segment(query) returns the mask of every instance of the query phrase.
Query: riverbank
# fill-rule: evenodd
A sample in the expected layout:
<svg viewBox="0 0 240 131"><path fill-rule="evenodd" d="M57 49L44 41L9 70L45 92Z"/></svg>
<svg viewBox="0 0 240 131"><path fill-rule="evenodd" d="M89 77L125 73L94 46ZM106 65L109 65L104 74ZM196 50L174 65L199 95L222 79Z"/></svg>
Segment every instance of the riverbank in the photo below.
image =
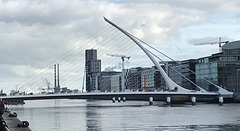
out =
<svg viewBox="0 0 240 131"><path fill-rule="evenodd" d="M4 120L6 123L6 124L8 127L10 131L30 131L32 130L28 127L22 127L23 123L23 121L21 121L16 117L18 116L14 117L10 117L9 114L10 116L10 112L4 112L4 114L2 116Z"/></svg>

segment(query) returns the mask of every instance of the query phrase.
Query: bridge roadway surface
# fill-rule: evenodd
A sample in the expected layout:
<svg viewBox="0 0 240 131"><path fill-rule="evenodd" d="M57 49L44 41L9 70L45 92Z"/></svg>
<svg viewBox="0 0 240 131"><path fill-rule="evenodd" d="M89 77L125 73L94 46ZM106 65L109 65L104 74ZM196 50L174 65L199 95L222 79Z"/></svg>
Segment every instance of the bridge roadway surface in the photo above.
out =
<svg viewBox="0 0 240 131"><path fill-rule="evenodd" d="M171 100L190 100L192 96L196 97L197 100L204 99L215 99L219 97L221 95L218 93L212 93L192 92L108 92L104 93L100 92L102 93L83 93L55 94L49 94L33 95L29 95L9 96L1 96L0 99L2 99L4 101L26 100L33 100L52 99L87 99L106 100L112 100L112 99L114 96L117 101L118 97L121 97L121 100L124 96L126 99L127 100L141 100L148 101L149 99L149 97L153 97L154 101L165 101L167 96L171 96Z"/></svg>

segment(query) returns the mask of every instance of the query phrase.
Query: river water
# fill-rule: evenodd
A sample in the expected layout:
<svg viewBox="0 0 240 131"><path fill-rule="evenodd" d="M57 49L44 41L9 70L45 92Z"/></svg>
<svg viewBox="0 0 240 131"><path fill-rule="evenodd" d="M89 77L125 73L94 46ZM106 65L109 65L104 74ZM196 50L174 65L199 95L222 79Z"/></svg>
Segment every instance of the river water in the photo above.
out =
<svg viewBox="0 0 240 131"><path fill-rule="evenodd" d="M174 130L203 130L201 131L210 130L240 130L240 104L224 104L222 107L217 104L197 103L194 107L190 104L174 105L168 106L163 102L154 102L155 105L149 106L147 101L130 101L113 103L109 100L93 100L95 101L70 99L66 100L45 100L25 101L26 105L9 105L8 108L13 112L17 112L19 120L27 120L30 124L30 128L34 131L100 131L114 131L131 130L138 131L167 130L165 131Z"/></svg>

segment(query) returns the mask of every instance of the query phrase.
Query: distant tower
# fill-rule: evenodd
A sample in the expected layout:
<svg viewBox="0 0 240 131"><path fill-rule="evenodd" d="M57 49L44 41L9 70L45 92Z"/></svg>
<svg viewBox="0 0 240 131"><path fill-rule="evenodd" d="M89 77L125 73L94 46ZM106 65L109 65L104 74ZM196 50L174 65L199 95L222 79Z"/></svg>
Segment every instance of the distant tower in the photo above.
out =
<svg viewBox="0 0 240 131"><path fill-rule="evenodd" d="M98 90L98 77L101 71L101 60L98 60L97 57L97 50L93 49L89 49L85 51L85 62L86 78L86 91L89 92L94 90Z"/></svg>
<svg viewBox="0 0 240 131"><path fill-rule="evenodd" d="M59 93L60 92L60 88L59 77L59 64L55 65L57 64L54 64L54 93Z"/></svg>
<svg viewBox="0 0 240 131"><path fill-rule="evenodd" d="M57 85L58 83L57 88L58 92L60 92L60 86L59 73L60 69L59 71L59 64L57 64Z"/></svg>
<svg viewBox="0 0 240 131"><path fill-rule="evenodd" d="M54 64L54 93L55 91L56 86L57 88L56 79L56 64Z"/></svg>

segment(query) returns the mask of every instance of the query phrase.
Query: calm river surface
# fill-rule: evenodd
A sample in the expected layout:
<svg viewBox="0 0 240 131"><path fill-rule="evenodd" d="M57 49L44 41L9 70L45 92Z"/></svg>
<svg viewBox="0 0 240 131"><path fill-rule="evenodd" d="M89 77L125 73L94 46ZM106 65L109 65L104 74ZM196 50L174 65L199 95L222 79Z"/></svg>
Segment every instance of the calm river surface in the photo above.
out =
<svg viewBox="0 0 240 131"><path fill-rule="evenodd" d="M17 112L19 120L27 120L30 124L30 128L34 131L82 131L86 130L101 131L112 131L133 130L137 131L142 130L152 131L153 130L159 131L166 130L203 130L201 131L210 130L240 130L240 104L225 104L222 106L215 104L197 103L197 105L193 106L189 104L168 106L163 102L155 102L153 106L149 106L147 101L130 101L113 103L109 100L97 100L93 101L81 100L74 100L47 100L25 101L26 105L12 105L7 107L13 112Z"/></svg>

